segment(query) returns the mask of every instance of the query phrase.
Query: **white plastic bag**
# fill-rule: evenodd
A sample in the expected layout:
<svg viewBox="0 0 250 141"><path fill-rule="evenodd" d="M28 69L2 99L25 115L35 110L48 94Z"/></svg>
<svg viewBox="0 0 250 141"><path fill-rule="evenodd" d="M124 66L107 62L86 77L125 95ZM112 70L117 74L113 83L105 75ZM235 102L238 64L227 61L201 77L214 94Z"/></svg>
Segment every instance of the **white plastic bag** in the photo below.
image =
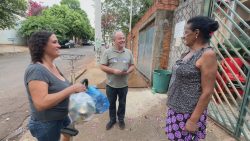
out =
<svg viewBox="0 0 250 141"><path fill-rule="evenodd" d="M95 112L96 106L95 108L95 103L91 97L92 96L90 96L84 92L80 92L80 93L73 94L70 96L69 109L69 114L72 121L73 122L86 121L90 120L92 116L96 111Z"/></svg>

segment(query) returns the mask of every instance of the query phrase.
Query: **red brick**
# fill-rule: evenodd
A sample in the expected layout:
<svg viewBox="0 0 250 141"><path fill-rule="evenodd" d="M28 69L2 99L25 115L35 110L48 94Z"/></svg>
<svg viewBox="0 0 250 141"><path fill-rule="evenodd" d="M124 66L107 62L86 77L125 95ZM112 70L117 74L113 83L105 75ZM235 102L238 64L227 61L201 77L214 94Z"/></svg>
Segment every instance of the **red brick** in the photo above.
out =
<svg viewBox="0 0 250 141"><path fill-rule="evenodd" d="M139 31L139 30L143 24L144 23L158 10L164 10L173 11L178 7L179 1L177 0L154 0L154 2L153 6L148 9L148 10L144 15L136 24L133 28L132 31L132 38L130 33L127 38L128 39L127 46L128 48L132 50L134 57L135 64L137 63L138 49ZM163 50L161 56L160 63L160 67L164 69L166 69L168 65L168 61L170 49L171 36L172 32L171 34L172 26L171 28L166 30L163 41ZM133 40L132 47L130 45L130 41Z"/></svg>

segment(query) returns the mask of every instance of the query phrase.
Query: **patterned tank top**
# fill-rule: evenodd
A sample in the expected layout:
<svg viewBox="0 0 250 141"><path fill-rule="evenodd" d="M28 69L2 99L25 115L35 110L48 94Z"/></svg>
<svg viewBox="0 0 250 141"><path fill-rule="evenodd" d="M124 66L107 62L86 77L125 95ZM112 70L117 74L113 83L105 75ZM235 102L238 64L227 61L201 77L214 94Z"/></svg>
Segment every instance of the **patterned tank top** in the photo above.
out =
<svg viewBox="0 0 250 141"><path fill-rule="evenodd" d="M174 110L178 113L192 113L198 101L201 94L201 74L200 69L195 66L196 62L202 55L206 50L212 49L212 47L207 47L199 50L194 53L189 59L185 61L181 59L176 61L176 64L173 66L172 71L172 75L169 87L168 94L167 105L168 107L173 109Z"/></svg>

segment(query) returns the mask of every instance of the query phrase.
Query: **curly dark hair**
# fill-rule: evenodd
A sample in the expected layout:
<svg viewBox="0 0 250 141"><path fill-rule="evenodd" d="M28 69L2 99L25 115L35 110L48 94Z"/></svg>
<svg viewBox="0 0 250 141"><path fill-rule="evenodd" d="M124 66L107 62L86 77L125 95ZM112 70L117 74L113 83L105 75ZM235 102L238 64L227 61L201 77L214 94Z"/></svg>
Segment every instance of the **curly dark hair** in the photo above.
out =
<svg viewBox="0 0 250 141"><path fill-rule="evenodd" d="M212 34L219 28L219 23L213 19L205 16L197 16L192 18L187 21L187 24L191 24L191 30L193 31L197 29L199 29L201 33L201 36L204 42L209 42L209 38L210 39Z"/></svg>
<svg viewBox="0 0 250 141"><path fill-rule="evenodd" d="M44 54L44 49L46 46L48 42L51 35L55 33L47 31L39 31L34 33L33 33L30 38L28 42L29 49L31 57L31 61L34 63L38 62L42 63L42 58Z"/></svg>

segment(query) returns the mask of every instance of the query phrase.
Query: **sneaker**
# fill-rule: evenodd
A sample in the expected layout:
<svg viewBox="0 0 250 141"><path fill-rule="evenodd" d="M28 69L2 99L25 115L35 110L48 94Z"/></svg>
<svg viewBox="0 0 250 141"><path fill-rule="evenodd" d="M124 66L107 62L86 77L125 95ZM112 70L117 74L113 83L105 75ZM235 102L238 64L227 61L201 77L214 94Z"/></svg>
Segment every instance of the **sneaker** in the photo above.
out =
<svg viewBox="0 0 250 141"><path fill-rule="evenodd" d="M110 130L116 122L109 121L106 126L106 130Z"/></svg>
<svg viewBox="0 0 250 141"><path fill-rule="evenodd" d="M125 128L125 122L123 121L119 121L119 126L121 130L124 130Z"/></svg>

